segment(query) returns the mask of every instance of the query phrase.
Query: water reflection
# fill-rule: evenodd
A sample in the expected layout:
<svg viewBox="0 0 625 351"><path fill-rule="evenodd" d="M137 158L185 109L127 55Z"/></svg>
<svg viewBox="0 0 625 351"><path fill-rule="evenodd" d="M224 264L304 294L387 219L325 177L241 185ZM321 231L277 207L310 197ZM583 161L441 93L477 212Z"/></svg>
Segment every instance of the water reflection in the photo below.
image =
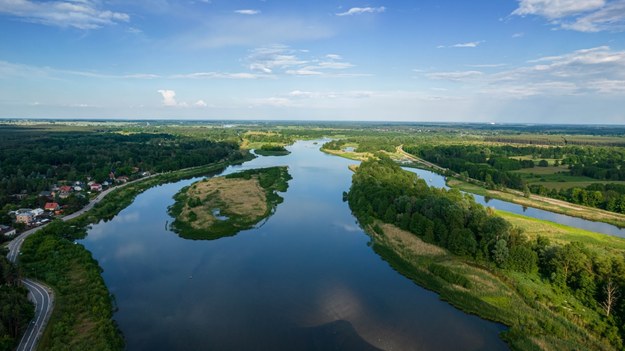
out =
<svg viewBox="0 0 625 351"><path fill-rule="evenodd" d="M404 350L501 350L507 347L497 336L504 327L463 313L438 299L437 295L419 287L396 272L367 246L369 238L357 225L341 194L349 189L352 174L346 167L354 162L318 152L319 145L312 142L299 142L289 148L292 154L281 157L261 157L240 166L227 168L226 173L252 168L281 165L287 165L292 176L284 201L262 227L243 231L236 236L212 241L186 240L167 230L163 224L171 221L166 208L173 203L172 196L181 188L192 183L192 179L153 188L138 196L134 203L109 222L94 225L84 243L104 269L103 277L120 307L114 316L126 338L128 350L187 350L191 349L244 350L342 349L347 350L387 349Z"/></svg>

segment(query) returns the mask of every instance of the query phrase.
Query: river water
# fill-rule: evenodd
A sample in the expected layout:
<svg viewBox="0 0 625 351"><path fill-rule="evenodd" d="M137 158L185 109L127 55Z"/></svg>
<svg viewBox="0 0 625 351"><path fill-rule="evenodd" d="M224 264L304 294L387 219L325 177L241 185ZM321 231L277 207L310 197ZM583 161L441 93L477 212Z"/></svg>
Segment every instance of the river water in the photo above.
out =
<svg viewBox="0 0 625 351"><path fill-rule="evenodd" d="M483 205L495 208L501 210L526 216L549 221L586 230L625 238L625 228L621 228L607 223L600 222L596 222L543 210L524 206L508 202L495 199L489 199L479 195L473 195L477 202ZM425 170L404 167L404 169L417 174L424 179L432 186L448 188L445 184L445 178L433 172Z"/></svg>
<svg viewBox="0 0 625 351"><path fill-rule="evenodd" d="M396 272L368 246L369 238L359 227L342 197L342 192L349 189L352 174L347 167L352 161L321 153L318 149L322 142L302 141L290 147L291 155L279 157L260 157L241 166L229 167L224 173L266 166L287 165L293 178L276 213L262 225L234 236L211 241L183 240L166 227L173 219L166 213L175 192L195 180L186 180L149 189L110 221L94 225L82 242L104 269L103 277L111 293L115 295L118 309L114 316L126 339L128 350L376 350L503 350L507 348L498 336L504 326L466 314L439 300L436 294L423 289Z"/></svg>

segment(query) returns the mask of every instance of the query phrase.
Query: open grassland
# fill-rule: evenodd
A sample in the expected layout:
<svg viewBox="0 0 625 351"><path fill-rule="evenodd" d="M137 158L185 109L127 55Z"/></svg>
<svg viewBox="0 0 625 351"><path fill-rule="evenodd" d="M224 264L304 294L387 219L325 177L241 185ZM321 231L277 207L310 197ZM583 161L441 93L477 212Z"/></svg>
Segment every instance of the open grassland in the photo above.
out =
<svg viewBox="0 0 625 351"><path fill-rule="evenodd" d="M522 229L529 238L534 239L540 235L547 238L554 243L563 245L572 242L583 242L587 247L601 255L610 254L617 254L621 255L625 253L625 239L609 235L589 231L577 228L542 220L497 210L497 214L505 219L514 226Z"/></svg>
<svg viewBox="0 0 625 351"><path fill-rule="evenodd" d="M572 322L567 318L576 313L597 314L586 309L573 296L557 293L535 273L524 273L509 272L491 267L482 267L452 254L438 246L426 243L413 234L402 230L392 225L379 222L366 229L374 241L374 250L395 269L418 284L439 294L442 299L466 312L478 315L483 318L502 323L511 328L502 335L514 350L579 350L582 344L586 350L612 350L609 345L586 332L584 323L578 320L578 324Z"/></svg>
<svg viewBox="0 0 625 351"><path fill-rule="evenodd" d="M218 219L213 214L214 210L225 216L236 216L247 221L254 221L264 215L267 210L266 195L259 183L257 178L245 179L229 179L222 177L208 179L195 183L186 190L187 200L179 218L189 223L193 229L210 229Z"/></svg>
<svg viewBox="0 0 625 351"><path fill-rule="evenodd" d="M571 203L564 201L536 195L531 195L529 198L524 196L522 192L507 189L506 191L492 190L486 189L482 186L470 183L455 178L447 177L447 184L449 186L467 192L517 204L524 206L536 208L589 220L609 223L621 227L625 227L625 215L617 213Z"/></svg>

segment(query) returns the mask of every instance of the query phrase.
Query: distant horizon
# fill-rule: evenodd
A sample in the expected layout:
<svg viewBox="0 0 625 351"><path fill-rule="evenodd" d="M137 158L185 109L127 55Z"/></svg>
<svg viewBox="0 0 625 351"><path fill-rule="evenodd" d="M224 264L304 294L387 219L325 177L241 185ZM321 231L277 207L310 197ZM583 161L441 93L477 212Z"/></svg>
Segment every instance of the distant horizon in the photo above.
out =
<svg viewBox="0 0 625 351"><path fill-rule="evenodd" d="M310 124L328 122L340 123L389 124L411 124L454 125L458 124L473 125L498 126L590 126L594 127L609 126L607 127L620 126L625 127L625 123L551 123L529 122L488 122L466 121L427 121L383 120L356 120L334 119L317 119L313 120L299 119L240 119L208 118L204 119L198 118L157 118L159 119L114 117L106 118L91 118L87 117L79 118L35 117L0 117L0 123L3 121L54 121L69 122L73 121L78 122L212 122L216 123L223 122L233 122L237 123L246 122L278 122Z"/></svg>

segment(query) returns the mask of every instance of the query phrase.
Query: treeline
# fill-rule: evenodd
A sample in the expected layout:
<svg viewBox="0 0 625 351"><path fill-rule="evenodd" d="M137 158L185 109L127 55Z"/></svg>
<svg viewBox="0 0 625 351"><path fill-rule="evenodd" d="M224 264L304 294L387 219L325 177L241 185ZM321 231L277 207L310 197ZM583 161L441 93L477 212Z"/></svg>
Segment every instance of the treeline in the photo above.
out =
<svg viewBox="0 0 625 351"><path fill-rule="evenodd" d="M19 341L21 336L27 328L30 321L34 315L34 306L27 298L28 290L22 286L20 279L20 275L17 269L6 257L7 252L4 248L0 248L0 351L10 351L14 349Z"/></svg>
<svg viewBox="0 0 625 351"><path fill-rule="evenodd" d="M525 167L530 168L534 166L533 162L521 161L507 157L521 154L524 151L518 150L516 154L512 154L511 150L507 147L493 148L475 145L443 145L437 146L421 145L419 146L404 146L404 150L409 153L416 155L428 161L453 171L484 182L490 187L502 186L517 189L523 189L524 182L520 175L511 172Z"/></svg>
<svg viewBox="0 0 625 351"><path fill-rule="evenodd" d="M4 213L9 209L4 206L10 204L23 207L33 207L41 204L36 195L61 181L86 181L87 177L99 182L109 179L110 172L114 171L116 176L126 175L132 178L139 171L162 172L203 165L231 158L238 153L238 144L229 142L216 142L207 140L176 136L169 134L123 134L107 132L41 132L29 129L7 130L0 128L0 208ZM23 193L31 195L23 200L17 200L11 195Z"/></svg>
<svg viewBox="0 0 625 351"><path fill-rule="evenodd" d="M430 187L415 174L403 170L391 160L379 155L380 159L363 162L354 175L348 198L350 207L362 224L371 224L378 220L395 225L416 235L426 242L435 244L478 264L533 276L537 275L552 289L564 297L573 296L595 313L584 313L579 315L580 321L575 321L618 348L622 347L625 334L625 301L619 299L621 292L625 292L625 258L621 255L600 255L589 250L582 243L571 243L563 246L553 245L545 238L539 237L535 240L528 240L522 232L474 201L470 195L464 195L456 190L447 190ZM532 293L525 291L523 295L531 306L534 302ZM541 333L557 331L544 329ZM564 334L555 336L564 338Z"/></svg>
<svg viewBox="0 0 625 351"><path fill-rule="evenodd" d="M621 184L607 184L595 183L584 188L576 187L565 189L551 189L539 184L533 184L528 187L532 193L566 201L573 203L591 207L598 208L617 213L625 213L625 185Z"/></svg>

